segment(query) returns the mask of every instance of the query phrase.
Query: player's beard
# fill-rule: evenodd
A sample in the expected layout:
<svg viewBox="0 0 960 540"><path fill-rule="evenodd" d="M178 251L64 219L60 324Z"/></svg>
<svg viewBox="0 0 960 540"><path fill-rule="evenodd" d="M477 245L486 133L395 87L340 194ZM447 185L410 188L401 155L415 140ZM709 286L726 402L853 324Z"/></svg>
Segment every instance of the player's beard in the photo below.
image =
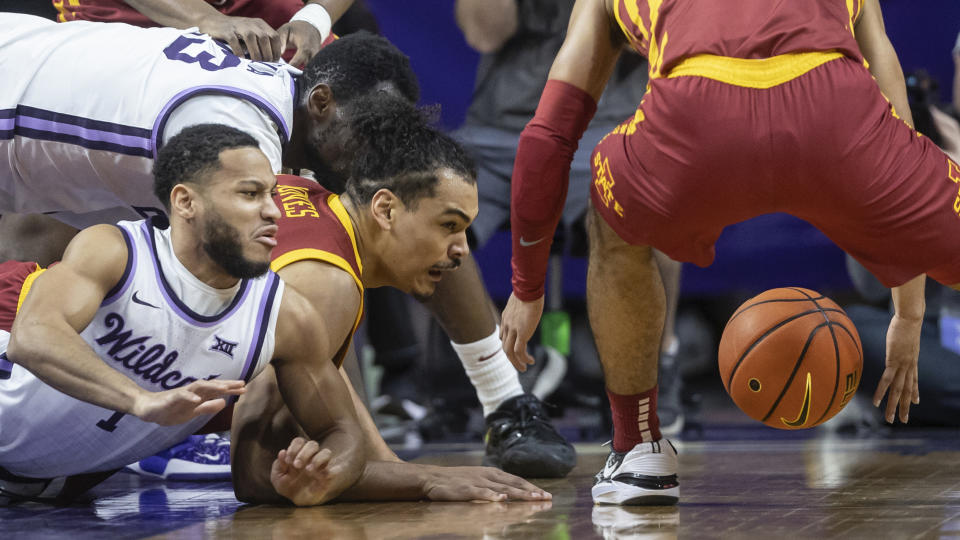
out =
<svg viewBox="0 0 960 540"><path fill-rule="evenodd" d="M231 276L241 279L253 278L263 275L269 268L269 261L259 262L248 259L244 256L239 232L236 228L231 226L216 212L211 210L204 221L202 235L202 247L212 260Z"/></svg>

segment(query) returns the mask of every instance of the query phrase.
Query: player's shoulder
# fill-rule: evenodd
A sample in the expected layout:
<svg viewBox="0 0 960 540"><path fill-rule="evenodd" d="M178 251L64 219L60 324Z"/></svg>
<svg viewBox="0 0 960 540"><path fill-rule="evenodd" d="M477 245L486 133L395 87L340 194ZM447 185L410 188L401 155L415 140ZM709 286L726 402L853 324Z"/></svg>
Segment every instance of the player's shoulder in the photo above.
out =
<svg viewBox="0 0 960 540"><path fill-rule="evenodd" d="M95 279L115 283L123 275L126 270L130 247L123 231L117 225L96 225L82 230L71 240L64 253L60 266L64 269L68 268L79 274Z"/></svg>

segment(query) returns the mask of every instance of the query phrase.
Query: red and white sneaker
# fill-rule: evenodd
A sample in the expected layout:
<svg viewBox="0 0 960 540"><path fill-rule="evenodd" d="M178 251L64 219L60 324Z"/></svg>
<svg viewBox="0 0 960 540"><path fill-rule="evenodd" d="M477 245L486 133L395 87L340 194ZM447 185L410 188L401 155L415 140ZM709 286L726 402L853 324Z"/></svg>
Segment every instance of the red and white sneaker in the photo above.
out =
<svg viewBox="0 0 960 540"><path fill-rule="evenodd" d="M611 451L604 467L597 475L592 491L593 500L597 504L639 505L675 505L679 497L679 487L677 475L678 461L676 450L666 438L655 441L638 444L628 452L622 453Z"/></svg>

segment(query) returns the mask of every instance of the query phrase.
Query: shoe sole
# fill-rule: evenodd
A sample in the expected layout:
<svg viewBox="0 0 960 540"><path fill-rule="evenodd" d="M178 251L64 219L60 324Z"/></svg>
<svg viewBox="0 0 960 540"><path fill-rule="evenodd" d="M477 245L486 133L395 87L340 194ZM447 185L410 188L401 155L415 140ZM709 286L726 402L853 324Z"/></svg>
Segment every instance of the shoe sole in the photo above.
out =
<svg viewBox="0 0 960 540"><path fill-rule="evenodd" d="M595 485L592 489L592 496L595 504L633 505L644 506L668 506L677 504L679 497L679 486L663 489L647 489L616 481L610 481Z"/></svg>
<svg viewBox="0 0 960 540"><path fill-rule="evenodd" d="M496 467L508 473L525 478L563 478L574 468L576 461L575 452L567 460L557 459L549 459L541 453L521 452L515 450L507 453L506 457L499 459L491 455L485 455L482 462L484 466Z"/></svg>

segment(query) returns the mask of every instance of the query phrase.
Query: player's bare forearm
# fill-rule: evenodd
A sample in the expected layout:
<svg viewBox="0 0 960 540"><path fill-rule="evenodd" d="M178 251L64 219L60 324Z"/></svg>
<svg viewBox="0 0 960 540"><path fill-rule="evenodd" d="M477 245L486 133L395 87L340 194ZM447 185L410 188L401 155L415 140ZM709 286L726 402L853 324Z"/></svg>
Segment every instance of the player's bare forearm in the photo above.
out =
<svg viewBox="0 0 960 540"><path fill-rule="evenodd" d="M564 81L585 91L598 101L612 73L624 45L624 36L614 32L614 27L605 6L606 2L590 0L578 0L573 9L564 42L551 67L548 78Z"/></svg>
<svg viewBox="0 0 960 540"><path fill-rule="evenodd" d="M336 22L350 7L353 3L353 0L309 0L306 4L317 4L324 7L333 22Z"/></svg>
<svg viewBox="0 0 960 540"><path fill-rule="evenodd" d="M22 365L47 384L73 397L116 411L131 413L136 399L145 391L129 379L107 365L87 344L79 334L90 322L107 293L120 278L126 263L126 247L119 230L113 227L95 227L79 233L68 246L61 263L46 271L35 280L14 322L7 354L10 361Z"/></svg>
<svg viewBox="0 0 960 540"><path fill-rule="evenodd" d="M198 26L204 18L222 16L215 8L203 0L125 0L128 5L160 25L183 29Z"/></svg>
<svg viewBox="0 0 960 540"><path fill-rule="evenodd" d="M372 460L401 462L400 458L394 453L383 439L364 403L354 389L352 383L344 369L340 367L339 371L346 384L358 418L359 426L363 434L367 448L367 459Z"/></svg>
<svg viewBox="0 0 960 540"><path fill-rule="evenodd" d="M106 364L61 317L53 315L45 319L35 317L30 314L15 321L6 355L11 361L24 367L49 386L75 398L107 409L130 414L134 413L135 403L145 391L134 382Z"/></svg>
<svg viewBox="0 0 960 540"><path fill-rule="evenodd" d="M366 446L350 394L345 382L331 360L339 347L332 345L324 320L308 301L291 287L284 294L277 324L277 346L273 363L281 397L307 438L319 444L322 449L328 449L332 454L325 467L330 476L324 480L326 491L321 498L334 497L355 481L359 475L366 457Z"/></svg>
<svg viewBox="0 0 960 540"><path fill-rule="evenodd" d="M896 315L905 320L918 321L922 321L925 313L925 275L919 275L908 282L891 290L894 307Z"/></svg>
<svg viewBox="0 0 960 540"><path fill-rule="evenodd" d="M455 15L457 24L463 33L468 44L480 53L491 53L498 50L516 33L518 26L518 9L517 0L457 0L455 6Z"/></svg>
<svg viewBox="0 0 960 540"><path fill-rule="evenodd" d="M899 117L913 127L913 122L906 91L905 81L898 57L886 33L878 0L865 0L862 13L856 25L855 31L856 39L863 55L868 62L870 71L876 80L881 90L893 106Z"/></svg>

